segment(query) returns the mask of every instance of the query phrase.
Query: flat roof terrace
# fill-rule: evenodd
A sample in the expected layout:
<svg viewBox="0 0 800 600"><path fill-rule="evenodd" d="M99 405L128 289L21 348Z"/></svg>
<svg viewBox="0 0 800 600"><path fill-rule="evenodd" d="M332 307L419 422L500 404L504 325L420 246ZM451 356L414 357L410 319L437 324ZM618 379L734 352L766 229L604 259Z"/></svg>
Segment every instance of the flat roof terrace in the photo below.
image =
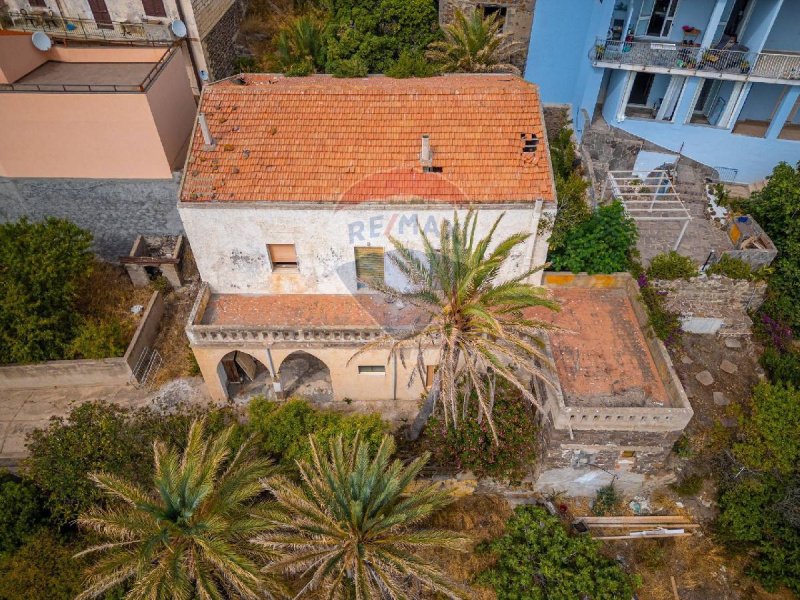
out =
<svg viewBox="0 0 800 600"><path fill-rule="evenodd" d="M19 79L15 84L49 84L87 86L101 86L116 85L137 86L142 83L157 62L120 62L116 63L106 62L70 62L48 61L27 75Z"/></svg>
<svg viewBox="0 0 800 600"><path fill-rule="evenodd" d="M549 333L550 346L566 406L587 407L657 407L670 406L671 402L635 313L627 290L623 288L597 289L575 287L553 289L554 298L561 304L561 312L536 311L536 316L563 329Z"/></svg>

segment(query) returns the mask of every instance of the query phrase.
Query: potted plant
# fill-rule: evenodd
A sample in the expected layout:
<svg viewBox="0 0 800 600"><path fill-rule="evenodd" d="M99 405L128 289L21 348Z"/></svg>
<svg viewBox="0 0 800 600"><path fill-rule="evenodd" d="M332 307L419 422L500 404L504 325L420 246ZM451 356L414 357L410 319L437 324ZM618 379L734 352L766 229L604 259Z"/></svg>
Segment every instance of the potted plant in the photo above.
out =
<svg viewBox="0 0 800 600"><path fill-rule="evenodd" d="M750 72L751 66L750 62L746 60L742 60L740 63L740 71L742 74L746 74Z"/></svg>
<svg viewBox="0 0 800 600"><path fill-rule="evenodd" d="M596 44L595 49L595 54L596 60L600 60L603 58L605 50L605 44Z"/></svg>

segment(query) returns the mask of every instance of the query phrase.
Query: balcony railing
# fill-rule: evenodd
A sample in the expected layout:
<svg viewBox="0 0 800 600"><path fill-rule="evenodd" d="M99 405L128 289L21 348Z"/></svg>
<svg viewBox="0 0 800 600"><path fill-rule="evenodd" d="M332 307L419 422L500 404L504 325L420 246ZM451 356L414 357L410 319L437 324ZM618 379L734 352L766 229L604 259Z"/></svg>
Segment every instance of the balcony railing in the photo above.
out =
<svg viewBox="0 0 800 600"><path fill-rule="evenodd" d="M669 72L690 72L695 75L706 77L714 77L743 80L755 79L764 80L800 80L800 55L788 54L764 53L724 50L666 42L619 41L599 38L589 56L595 65L604 64L617 67L632 66L664 69Z"/></svg>
<svg viewBox="0 0 800 600"><path fill-rule="evenodd" d="M119 22L99 23L93 20L71 18L58 16L49 11L32 13L18 12L6 12L0 15L1 28L12 30L33 32L42 31L54 37L70 39L101 40L120 42L149 43L154 44L171 43L175 39L166 23L155 24L140 22Z"/></svg>
<svg viewBox="0 0 800 600"><path fill-rule="evenodd" d="M141 82L137 84L120 84L106 83L102 84L80 83L16 83L0 84L0 93L7 92L68 93L137 93L146 92L158 76L177 53L179 51L177 46L173 46L164 52L160 60L156 62Z"/></svg>

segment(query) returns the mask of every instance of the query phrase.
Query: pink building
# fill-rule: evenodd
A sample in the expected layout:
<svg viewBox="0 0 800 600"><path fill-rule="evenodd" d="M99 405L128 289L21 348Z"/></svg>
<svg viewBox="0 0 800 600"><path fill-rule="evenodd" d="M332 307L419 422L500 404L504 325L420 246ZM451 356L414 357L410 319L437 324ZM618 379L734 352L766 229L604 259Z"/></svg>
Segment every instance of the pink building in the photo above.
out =
<svg viewBox="0 0 800 600"><path fill-rule="evenodd" d="M0 129L3 133L3 142L0 146L0 176L14 178L163 179L171 178L174 171L182 168L196 110L194 98L179 47L88 46L59 44L44 52L33 47L30 33L0 31Z"/></svg>

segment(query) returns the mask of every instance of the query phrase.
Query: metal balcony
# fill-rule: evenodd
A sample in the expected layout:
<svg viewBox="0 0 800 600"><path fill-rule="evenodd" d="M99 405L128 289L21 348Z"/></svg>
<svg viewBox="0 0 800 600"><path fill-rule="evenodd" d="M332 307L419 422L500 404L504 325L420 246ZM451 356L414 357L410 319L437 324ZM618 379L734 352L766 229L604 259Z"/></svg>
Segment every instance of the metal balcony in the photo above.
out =
<svg viewBox="0 0 800 600"><path fill-rule="evenodd" d="M6 12L0 15L0 28L11 30L33 32L42 31L56 38L89 40L94 41L103 40L114 42L147 43L155 45L168 44L175 40L167 23L119 22L99 23L93 20L64 17L48 12Z"/></svg>
<svg viewBox="0 0 800 600"><path fill-rule="evenodd" d="M598 38L589 56L594 66L631 70L638 70L713 78L770 83L800 82L800 54L783 54L734 51L694 46L673 42L622 41Z"/></svg>

